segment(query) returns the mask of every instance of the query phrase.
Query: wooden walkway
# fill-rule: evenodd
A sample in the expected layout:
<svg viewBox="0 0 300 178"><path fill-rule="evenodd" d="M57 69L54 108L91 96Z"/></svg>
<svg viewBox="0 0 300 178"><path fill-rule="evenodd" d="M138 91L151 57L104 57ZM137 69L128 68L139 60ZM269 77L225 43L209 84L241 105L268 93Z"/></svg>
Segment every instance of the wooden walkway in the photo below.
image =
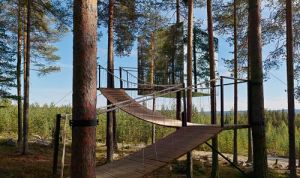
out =
<svg viewBox="0 0 300 178"><path fill-rule="evenodd" d="M119 108L125 112L135 117L145 121L148 122L159 125L168 127L172 127L177 128L182 127L182 122L179 120L171 119L166 116L165 116L158 112L155 112L143 106L139 103L137 102L129 96L127 94L124 90L120 89L100 89L101 92L111 103L115 104L120 102L129 101L125 106L120 106ZM188 123L188 126L198 126L201 124Z"/></svg>
<svg viewBox="0 0 300 178"><path fill-rule="evenodd" d="M216 135L222 130L220 127L200 126L190 126L188 127L183 127L179 129L173 133L151 145L122 159L113 162L96 168L96 178L135 178L142 177L149 174L154 171L166 165L172 161L182 156L188 152L194 149L199 145L204 143Z"/></svg>

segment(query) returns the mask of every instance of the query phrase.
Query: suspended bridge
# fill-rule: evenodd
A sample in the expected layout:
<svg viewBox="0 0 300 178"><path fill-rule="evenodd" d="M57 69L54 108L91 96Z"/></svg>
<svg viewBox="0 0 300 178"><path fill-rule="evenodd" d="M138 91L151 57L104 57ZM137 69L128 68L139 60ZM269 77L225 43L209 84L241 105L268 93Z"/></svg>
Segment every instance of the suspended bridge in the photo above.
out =
<svg viewBox="0 0 300 178"><path fill-rule="evenodd" d="M192 123L187 123L187 127L182 127L182 121L169 118L158 112L149 109L141 104L140 103L145 100L139 100L131 98L123 89L116 89L104 88L99 90L112 104L107 108L106 113L110 110L120 109L129 114L137 118L150 123L168 127L179 128L173 133L151 145L148 146L120 160L115 161L96 168L96 175L100 178L124 178L128 177L132 178L145 176L162 167L168 164L172 161L184 155L212 138L222 131L234 128L247 128L248 125L221 126L215 125L204 125ZM173 87L171 92L175 92ZM185 90L184 88L179 90ZM154 98L158 96L153 96ZM112 107L112 109L108 109Z"/></svg>

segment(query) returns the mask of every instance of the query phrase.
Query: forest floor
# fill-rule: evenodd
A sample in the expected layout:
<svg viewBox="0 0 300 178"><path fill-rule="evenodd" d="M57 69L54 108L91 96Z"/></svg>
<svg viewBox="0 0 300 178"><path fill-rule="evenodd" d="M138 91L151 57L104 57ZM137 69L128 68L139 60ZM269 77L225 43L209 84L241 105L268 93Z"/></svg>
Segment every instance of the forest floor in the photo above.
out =
<svg viewBox="0 0 300 178"><path fill-rule="evenodd" d="M53 149L49 144L45 144L45 142L33 141L29 144L29 155L21 155L16 146L9 142L6 139L0 138L0 178L44 178L51 177L52 169L52 155ZM211 162L211 152L193 151L194 161L194 177L210 178ZM185 177L184 173L185 171L185 158L183 157L168 165L145 177L149 178L154 177L158 178ZM220 178L224 177L237 178L245 177L236 169L229 165L224 159L220 158ZM285 162L280 160L277 164L282 165L275 168L273 166L275 162L268 162L273 174L269 177L280 178L288 177ZM135 151L141 147L141 145L119 145L119 151L113 156L117 159L121 158ZM97 144L97 165L99 166L105 164L105 154L106 152L104 144ZM65 177L69 176L70 158L70 147L69 144L66 148L65 173ZM241 169L247 172L251 171L251 165L246 164L246 157L239 156L240 164ZM232 155L226 154L228 158Z"/></svg>

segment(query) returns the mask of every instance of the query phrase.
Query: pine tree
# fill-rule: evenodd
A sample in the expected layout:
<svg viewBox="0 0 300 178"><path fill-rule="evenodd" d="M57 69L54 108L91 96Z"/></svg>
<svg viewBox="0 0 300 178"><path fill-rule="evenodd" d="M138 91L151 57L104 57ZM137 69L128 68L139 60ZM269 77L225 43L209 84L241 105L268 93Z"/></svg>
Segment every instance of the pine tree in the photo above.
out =
<svg viewBox="0 0 300 178"><path fill-rule="evenodd" d="M17 46L17 67L16 71L17 85L17 97L18 115L18 145L20 149L21 147L21 146L23 139L22 134L23 130L22 121L23 123L22 112L22 96L21 92L22 88L21 77L22 53L22 16L23 3L25 3L21 0L18 0L18 13L17 18L18 22L17 41L18 39Z"/></svg>
<svg viewBox="0 0 300 178"><path fill-rule="evenodd" d="M72 114L73 120L79 120L84 121L97 119L96 103L97 101L97 88L96 84L97 78L97 7L97 0L74 0L74 22L73 29L74 27L73 44L74 44L73 51L73 107ZM72 126L72 146L71 169L71 178L95 178L96 154L95 156L96 148L96 126L84 127Z"/></svg>
<svg viewBox="0 0 300 178"><path fill-rule="evenodd" d="M118 56L127 56L131 54L132 48L135 40L136 40L137 27L138 19L137 21L138 15L136 11L138 7L137 6L134 0L124 1L126 0L113 0L114 21L113 25L114 33L114 38L112 39L114 44L114 54ZM99 5L98 6L98 11L99 15L98 22L98 27L105 27L109 28L109 6L111 2L108 0L103 1L98 1Z"/></svg>
<svg viewBox="0 0 300 178"><path fill-rule="evenodd" d="M21 80L21 76L22 72L21 67L21 58L23 55L24 61L24 86L28 90L26 74L28 76L31 69L26 69L26 67L30 67L27 63L27 56L30 55L30 61L35 67L34 71L38 71L38 75L44 75L51 72L60 70L59 68L55 63L60 59L55 53L58 49L52 45L61 39L62 35L67 32L70 21L70 10L64 5L68 5L69 0L62 4L58 0L46 1L48 2L40 1L30 1L31 12L29 17L27 14L27 5L29 4L22 0L3 0L1 15L5 24L6 29L12 37L8 42L13 48L14 52L18 55L14 55L17 59L17 72L18 110L18 142L20 143L22 137L20 133L23 131L24 135L28 135L24 131L21 125L22 123ZM27 114L22 116L26 118L23 123L27 128L28 123L24 123L28 121ZM24 113L27 113L29 102L29 100L24 109ZM26 37L30 29L31 32L30 39ZM27 23L30 23L31 27L27 29ZM29 96L27 97L24 92L24 98L26 101ZM30 54L26 52L29 47L30 49ZM32 44L29 46L27 44L28 40ZM30 18L31 22L27 21L28 17ZM30 93L26 91L26 93Z"/></svg>
<svg viewBox="0 0 300 178"><path fill-rule="evenodd" d="M295 113L294 82L294 52L293 48L294 46L293 41L294 43L293 32L293 15L292 2L291 0L287 0L286 3L286 39L287 61L287 80L288 88L287 86L288 94L288 120L289 142L289 163L290 177L297 177L296 164L296 155L295 134Z"/></svg>
<svg viewBox="0 0 300 178"><path fill-rule="evenodd" d="M11 91L16 85L15 81L16 77L15 62L15 57L14 59L15 54L10 46L7 45L7 40L9 37L4 28L1 28L5 25L0 20L0 99L7 98L17 98L11 92Z"/></svg>
<svg viewBox="0 0 300 178"><path fill-rule="evenodd" d="M261 17L260 13L261 9L261 0L249 0L249 14L248 47L250 66L250 76L251 74L250 83L250 93L249 100L251 97L251 103L250 109L252 133L253 137L253 177L266 178L267 176L267 171L268 167L267 163L266 142L265 129L264 106L263 80L262 50L261 35Z"/></svg>
<svg viewBox="0 0 300 178"><path fill-rule="evenodd" d="M212 2L213 1L209 0L207 2L207 12L208 32L209 52L210 72L210 81L211 79L210 86L210 92L211 112L211 124L217 124L216 101L216 94L215 81L212 81L216 79L215 63L215 59L214 52L215 54L214 41L213 25L212 6ZM219 167L218 154L217 152L213 150L212 153L212 166L211 177L214 178L218 178L219 176ZM212 146L216 149L218 149L218 138L216 135L212 140Z"/></svg>
<svg viewBox="0 0 300 178"><path fill-rule="evenodd" d="M32 2L31 0L27 0L26 9L27 10L26 15L26 38L23 40L26 41L26 51L24 55L25 57L26 55L24 62L24 93L23 112L23 138L22 153L23 155L28 153L28 137L29 117L29 100L30 78L29 80L30 74L30 64L31 60L30 55L30 49L31 45L30 41L31 21L31 8Z"/></svg>
<svg viewBox="0 0 300 178"><path fill-rule="evenodd" d="M194 19L194 0L188 0L188 32L187 37L188 35L187 44L187 87L193 86L192 85L192 72L193 44L193 39ZM187 117L186 121L191 122L192 118L192 90L191 88L187 90L187 110L186 117ZM188 165L187 172L187 177L193 177L193 165L192 152L188 152L187 155L187 163L188 161L187 167Z"/></svg>
<svg viewBox="0 0 300 178"><path fill-rule="evenodd" d="M107 88L114 88L114 43L113 39L114 33L114 14L115 0L109 0L109 10L108 17L109 15L108 34L108 49L107 68L108 72L107 73ZM107 127L106 136L107 156L107 163L112 162L113 160L113 148L114 142L113 137L117 134L113 132L114 130L114 126L116 126L114 116L114 111L107 113ZM107 100L107 104L109 105L111 104L109 100Z"/></svg>
<svg viewBox="0 0 300 178"><path fill-rule="evenodd" d="M237 30L237 0L234 0L234 8L233 12L234 24L233 23L234 31L234 53L234 79L235 77L234 84L234 122L235 126L237 124L238 116L238 84L236 78L238 78L238 52L237 39L238 41ZM234 129L233 149L233 163L238 164L238 152L237 147L238 143L237 136L237 129Z"/></svg>

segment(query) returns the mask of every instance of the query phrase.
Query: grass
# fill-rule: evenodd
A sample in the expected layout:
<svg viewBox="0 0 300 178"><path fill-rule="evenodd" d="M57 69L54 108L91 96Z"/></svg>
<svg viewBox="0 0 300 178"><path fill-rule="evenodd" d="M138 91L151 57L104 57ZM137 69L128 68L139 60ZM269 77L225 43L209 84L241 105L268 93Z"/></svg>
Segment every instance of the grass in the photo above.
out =
<svg viewBox="0 0 300 178"><path fill-rule="evenodd" d="M21 155L16 147L9 146L1 144L0 149L0 177L7 178L35 178L51 177L52 159L52 148L48 146L43 146L31 143L30 145L30 150L29 154L25 155ZM68 161L68 156L67 159Z"/></svg>

